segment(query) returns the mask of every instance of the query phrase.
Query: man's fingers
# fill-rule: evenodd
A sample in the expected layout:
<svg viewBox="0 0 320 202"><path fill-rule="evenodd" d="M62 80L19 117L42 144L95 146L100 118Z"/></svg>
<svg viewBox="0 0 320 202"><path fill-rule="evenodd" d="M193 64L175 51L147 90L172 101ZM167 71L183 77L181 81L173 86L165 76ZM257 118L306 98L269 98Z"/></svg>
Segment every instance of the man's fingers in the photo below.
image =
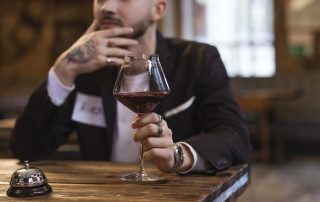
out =
<svg viewBox="0 0 320 202"><path fill-rule="evenodd" d="M120 48L116 47L112 48L103 48L102 53L101 51L101 55L103 55L109 57L119 57L124 58L125 55L130 54L131 54L131 52L125 49Z"/></svg>
<svg viewBox="0 0 320 202"><path fill-rule="evenodd" d="M156 159L167 160L169 161L172 157L172 151L170 149L166 148L154 148L149 150L145 152L144 153L144 159L147 160L152 160Z"/></svg>
<svg viewBox="0 0 320 202"><path fill-rule="evenodd" d="M149 137L154 137L161 138L167 137L172 138L172 130L167 127L163 125L159 126L162 128L162 132L160 137L159 137L158 130L159 130L158 125L154 124L149 124L145 126L140 128L135 132L134 137L134 141L140 141L145 139Z"/></svg>
<svg viewBox="0 0 320 202"><path fill-rule="evenodd" d="M107 57L106 60L106 66L118 66L120 67L123 63L124 62L122 58L112 57Z"/></svg>
<svg viewBox="0 0 320 202"><path fill-rule="evenodd" d="M155 148L144 153L143 159L146 160L151 160L160 171L165 172L169 171L173 166L174 162L174 160L173 153L171 149L167 149Z"/></svg>
<svg viewBox="0 0 320 202"><path fill-rule="evenodd" d="M92 33L96 31L96 25L97 27L96 22L96 21L95 19L86 31L85 34L87 34Z"/></svg>
<svg viewBox="0 0 320 202"><path fill-rule="evenodd" d="M167 138L169 137L163 138L150 137L146 139L143 142L144 147L144 151L147 151L153 148L165 148L172 147L173 143L172 139L170 138L171 139Z"/></svg>
<svg viewBox="0 0 320 202"><path fill-rule="evenodd" d="M113 37L115 38L111 38L105 39L105 40L106 47L121 47L134 46L138 44L139 43L135 40L127 38Z"/></svg>
<svg viewBox="0 0 320 202"><path fill-rule="evenodd" d="M161 124L162 127L166 127L167 125L166 121L162 119L160 121L160 119L159 115L153 112L153 113L144 114L139 116L134 120L132 124L132 128L136 129L137 128L143 127L143 126L148 124L151 123L157 124ZM161 123L158 122L161 121Z"/></svg>

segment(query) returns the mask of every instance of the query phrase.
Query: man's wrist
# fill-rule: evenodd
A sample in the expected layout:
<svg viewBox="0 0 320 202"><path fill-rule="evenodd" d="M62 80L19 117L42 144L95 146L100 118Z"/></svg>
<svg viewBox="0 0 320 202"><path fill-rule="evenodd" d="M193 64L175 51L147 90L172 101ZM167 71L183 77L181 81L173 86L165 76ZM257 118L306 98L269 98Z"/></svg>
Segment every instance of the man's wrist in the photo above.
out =
<svg viewBox="0 0 320 202"><path fill-rule="evenodd" d="M74 74L70 72L72 71L67 71L66 68L62 68L61 66L56 66L55 64L54 69L53 69L59 80L63 85L70 87L74 85L74 82L76 75L74 75Z"/></svg>
<svg viewBox="0 0 320 202"><path fill-rule="evenodd" d="M188 147L183 144L177 143L174 146L174 163L173 170L178 173L184 173L184 172L189 170L192 167L194 159L192 154Z"/></svg>
<svg viewBox="0 0 320 202"><path fill-rule="evenodd" d="M69 94L73 91L75 87L74 85L70 87L63 85L62 83L57 76L52 67L49 71L48 76L47 87L48 95L54 105L59 106L63 103Z"/></svg>

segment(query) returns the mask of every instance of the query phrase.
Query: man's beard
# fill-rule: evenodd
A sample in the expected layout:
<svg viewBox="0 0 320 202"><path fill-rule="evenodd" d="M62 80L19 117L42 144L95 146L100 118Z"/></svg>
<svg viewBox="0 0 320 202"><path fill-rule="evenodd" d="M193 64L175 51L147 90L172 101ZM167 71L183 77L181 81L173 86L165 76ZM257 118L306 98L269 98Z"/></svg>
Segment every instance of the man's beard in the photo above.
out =
<svg viewBox="0 0 320 202"><path fill-rule="evenodd" d="M137 39L143 36L149 27L153 22L150 16L147 16L147 17L131 26L133 29L134 30L133 33L127 36L126 37L134 39ZM119 19L109 15L107 15L103 17L102 22L105 21L110 21L117 25L121 27L124 27L124 23Z"/></svg>
<svg viewBox="0 0 320 202"><path fill-rule="evenodd" d="M129 37L133 39L137 39L143 36L149 27L150 25L151 27L152 21L151 22L150 18L145 18L145 19L137 23L132 26L134 30L134 31Z"/></svg>

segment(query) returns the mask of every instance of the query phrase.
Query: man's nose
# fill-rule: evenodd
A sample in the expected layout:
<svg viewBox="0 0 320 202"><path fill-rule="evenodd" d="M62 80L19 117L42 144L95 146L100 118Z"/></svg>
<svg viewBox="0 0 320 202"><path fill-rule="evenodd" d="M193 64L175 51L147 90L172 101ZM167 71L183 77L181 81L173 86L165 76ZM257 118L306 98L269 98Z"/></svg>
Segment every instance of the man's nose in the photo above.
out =
<svg viewBox="0 0 320 202"><path fill-rule="evenodd" d="M101 9L102 9L102 11L111 13L115 13L117 11L118 7L118 0L106 0L103 5Z"/></svg>

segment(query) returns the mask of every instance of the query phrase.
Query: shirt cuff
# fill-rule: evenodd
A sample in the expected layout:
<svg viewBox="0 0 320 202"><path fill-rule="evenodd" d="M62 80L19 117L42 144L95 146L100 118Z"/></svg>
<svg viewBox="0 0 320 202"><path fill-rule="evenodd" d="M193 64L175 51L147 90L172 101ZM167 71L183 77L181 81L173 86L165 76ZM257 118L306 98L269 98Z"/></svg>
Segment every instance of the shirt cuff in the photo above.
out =
<svg viewBox="0 0 320 202"><path fill-rule="evenodd" d="M210 167L207 161L207 160L200 155L198 153L191 145L185 142L179 142L179 143L184 145L189 148L189 149L193 156L193 160L194 160L193 164L189 170L181 172L181 171L176 172L179 174L186 174L192 172L200 172L213 173L214 171L211 166Z"/></svg>
<svg viewBox="0 0 320 202"><path fill-rule="evenodd" d="M75 86L76 85L74 85L70 87L66 86L61 82L56 74L53 69L52 67L49 71L48 76L47 87L48 95L52 103L57 106L61 106L64 102L68 95L74 90Z"/></svg>

